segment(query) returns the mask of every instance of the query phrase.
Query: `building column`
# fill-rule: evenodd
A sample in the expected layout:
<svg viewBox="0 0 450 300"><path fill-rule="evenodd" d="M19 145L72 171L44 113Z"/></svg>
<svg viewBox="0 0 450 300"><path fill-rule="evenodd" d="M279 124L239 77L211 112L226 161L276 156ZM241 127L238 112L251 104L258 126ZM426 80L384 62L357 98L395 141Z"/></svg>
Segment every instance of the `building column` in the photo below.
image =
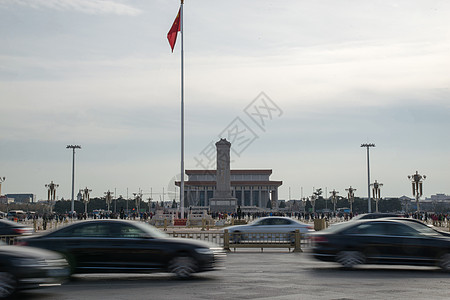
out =
<svg viewBox="0 0 450 300"><path fill-rule="evenodd" d="M262 199L262 194L261 187L259 187L259 196L258 207L260 207L261 209L262 205L261 206Z"/></svg>

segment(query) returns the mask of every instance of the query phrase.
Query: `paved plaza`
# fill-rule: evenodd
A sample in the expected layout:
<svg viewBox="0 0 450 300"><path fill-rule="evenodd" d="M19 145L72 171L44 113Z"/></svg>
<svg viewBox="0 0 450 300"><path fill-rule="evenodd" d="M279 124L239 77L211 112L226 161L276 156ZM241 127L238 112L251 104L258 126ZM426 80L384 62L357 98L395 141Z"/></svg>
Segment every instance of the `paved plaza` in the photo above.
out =
<svg viewBox="0 0 450 300"><path fill-rule="evenodd" d="M107 299L111 300L122 299L217 299L221 300L240 299L372 299L448 299L448 291L450 287L450 275L432 267L386 266L362 266L352 270L343 270L337 264L315 261L306 253L289 253L282 250L266 250L262 253L255 250L244 250L228 254L225 270L199 274L188 280L178 280L169 274L131 275L124 274L106 275L76 275L76 279L60 286L21 293L18 299L74 300L83 299Z"/></svg>

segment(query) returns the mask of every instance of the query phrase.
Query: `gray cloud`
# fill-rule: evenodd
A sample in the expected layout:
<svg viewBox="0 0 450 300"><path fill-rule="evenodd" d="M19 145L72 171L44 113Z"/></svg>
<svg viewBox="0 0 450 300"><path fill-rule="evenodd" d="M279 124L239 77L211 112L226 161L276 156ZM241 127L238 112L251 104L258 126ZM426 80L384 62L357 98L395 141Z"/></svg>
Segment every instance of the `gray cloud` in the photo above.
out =
<svg viewBox="0 0 450 300"><path fill-rule="evenodd" d="M2 0L0 5L9 6L18 5L35 9L50 9L62 11L75 11L88 14L102 14L129 15L133 16L141 13L142 11L127 4L113 1L101 0Z"/></svg>

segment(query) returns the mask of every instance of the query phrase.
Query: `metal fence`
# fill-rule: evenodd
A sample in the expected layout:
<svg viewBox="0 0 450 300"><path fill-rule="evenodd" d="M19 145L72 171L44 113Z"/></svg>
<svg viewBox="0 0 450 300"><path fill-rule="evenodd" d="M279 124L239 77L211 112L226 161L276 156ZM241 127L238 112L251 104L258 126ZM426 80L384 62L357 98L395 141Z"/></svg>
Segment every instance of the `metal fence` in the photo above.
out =
<svg viewBox="0 0 450 300"><path fill-rule="evenodd" d="M259 248L262 252L264 248L285 248L291 250L294 252L302 252L302 248L309 246L309 240L297 230L292 233L266 233L262 232L244 233L231 233L226 229L222 232L172 232L168 233L171 237L182 238L195 239L207 241L221 246L226 250L230 252L233 248L235 252L237 248Z"/></svg>

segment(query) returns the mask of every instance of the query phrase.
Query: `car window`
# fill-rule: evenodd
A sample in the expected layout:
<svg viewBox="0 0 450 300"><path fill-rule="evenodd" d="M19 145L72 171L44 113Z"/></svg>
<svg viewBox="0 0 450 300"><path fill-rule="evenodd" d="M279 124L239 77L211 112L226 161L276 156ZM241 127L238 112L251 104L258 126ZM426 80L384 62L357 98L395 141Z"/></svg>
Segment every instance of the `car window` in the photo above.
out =
<svg viewBox="0 0 450 300"><path fill-rule="evenodd" d="M391 224L389 223L387 227L388 229L388 234L394 236L414 236L419 235L419 232L410 227L403 224Z"/></svg>
<svg viewBox="0 0 450 300"><path fill-rule="evenodd" d="M255 225L273 225L273 220L269 218L267 219L261 220L260 222Z"/></svg>
<svg viewBox="0 0 450 300"><path fill-rule="evenodd" d="M385 235L387 232L384 223L364 223L350 228L346 230L346 234L351 234L370 235Z"/></svg>
<svg viewBox="0 0 450 300"><path fill-rule="evenodd" d="M85 224L87 225L77 227L73 232L73 236L86 237L108 237L110 236L110 232L108 224Z"/></svg>
<svg viewBox="0 0 450 300"><path fill-rule="evenodd" d="M103 223L89 223L64 229L53 233L51 236L58 237L111 237L110 230L110 225Z"/></svg>
<svg viewBox="0 0 450 300"><path fill-rule="evenodd" d="M147 234L142 230L134 226L127 224L115 224L114 228L113 229L113 235L114 237L127 238L139 238L144 236Z"/></svg>
<svg viewBox="0 0 450 300"><path fill-rule="evenodd" d="M409 221L409 222L408 226L412 227L414 229L419 232L423 234L430 235L434 235L438 234L435 230L429 227L426 224Z"/></svg>
<svg viewBox="0 0 450 300"><path fill-rule="evenodd" d="M273 219L273 225L289 225L291 222L290 221L286 219L282 219L276 218L277 219Z"/></svg>

